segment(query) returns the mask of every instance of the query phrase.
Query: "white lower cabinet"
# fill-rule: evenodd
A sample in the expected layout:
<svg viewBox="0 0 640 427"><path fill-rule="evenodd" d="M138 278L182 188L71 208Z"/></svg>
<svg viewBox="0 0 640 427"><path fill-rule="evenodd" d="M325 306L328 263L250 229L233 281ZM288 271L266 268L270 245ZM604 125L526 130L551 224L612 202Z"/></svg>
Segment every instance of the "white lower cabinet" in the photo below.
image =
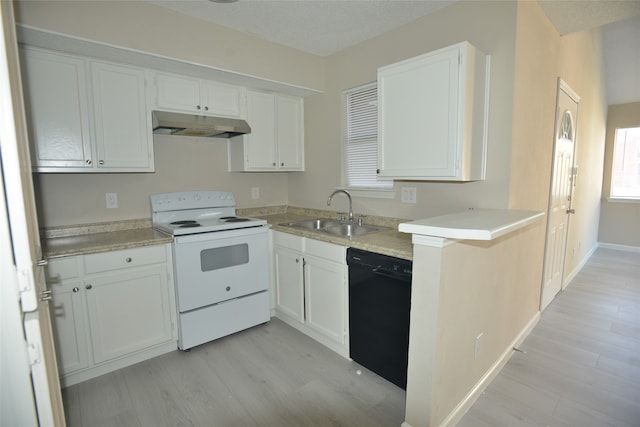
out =
<svg viewBox="0 0 640 427"><path fill-rule="evenodd" d="M346 247L277 231L273 231L276 292L276 316L345 357L349 356L348 345L348 271L346 263Z"/></svg>
<svg viewBox="0 0 640 427"><path fill-rule="evenodd" d="M65 387L105 373L176 349L175 308L172 282L171 253L169 244L144 247L86 255L82 255L50 260L47 269L47 280L52 292L52 323L60 373Z"/></svg>

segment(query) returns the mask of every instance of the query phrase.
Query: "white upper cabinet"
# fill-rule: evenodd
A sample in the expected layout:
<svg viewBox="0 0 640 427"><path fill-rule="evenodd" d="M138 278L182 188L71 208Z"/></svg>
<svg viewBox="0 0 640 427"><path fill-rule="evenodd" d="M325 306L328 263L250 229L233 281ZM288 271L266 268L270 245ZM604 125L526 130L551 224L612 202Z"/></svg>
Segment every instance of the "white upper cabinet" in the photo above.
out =
<svg viewBox="0 0 640 427"><path fill-rule="evenodd" d="M241 140L229 140L229 171L304 171L304 132L303 99L297 97L247 90L247 121L251 128L251 133L243 136Z"/></svg>
<svg viewBox="0 0 640 427"><path fill-rule="evenodd" d="M150 113L146 109L146 90L144 69L90 60L85 58L24 47L22 51L23 82L34 168L39 172L153 172L154 168Z"/></svg>
<svg viewBox="0 0 640 427"><path fill-rule="evenodd" d="M164 110L193 113L202 115L219 116L237 118L244 117L243 103L244 91L241 87L183 76L161 73L156 73L157 107Z"/></svg>
<svg viewBox="0 0 640 427"><path fill-rule="evenodd" d="M145 75L142 69L94 61L92 65L92 74L96 143L98 163L97 167L102 171L109 169L124 171L136 170L153 172L153 144L151 130L151 116L147 109L145 93Z"/></svg>
<svg viewBox="0 0 640 427"><path fill-rule="evenodd" d="M449 47L380 68L378 72L378 109L379 113L378 152L378 174L382 177L402 179L448 181L472 181L485 179L489 67L489 57L467 42L463 42Z"/></svg>
<svg viewBox="0 0 640 427"><path fill-rule="evenodd" d="M90 121L86 61L82 58L36 50L21 49L25 105L28 115L29 132L32 145L32 160L38 168L93 168L92 139Z"/></svg>

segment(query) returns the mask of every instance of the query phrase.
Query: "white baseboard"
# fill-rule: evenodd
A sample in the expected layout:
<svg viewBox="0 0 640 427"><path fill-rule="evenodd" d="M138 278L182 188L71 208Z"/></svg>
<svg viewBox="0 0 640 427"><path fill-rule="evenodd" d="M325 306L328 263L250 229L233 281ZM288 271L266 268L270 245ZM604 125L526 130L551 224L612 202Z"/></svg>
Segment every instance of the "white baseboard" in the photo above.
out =
<svg viewBox="0 0 640 427"><path fill-rule="evenodd" d="M612 249L617 250L632 252L636 253L640 253L640 247L638 246L623 245L617 244L598 242L597 246L600 248Z"/></svg>
<svg viewBox="0 0 640 427"><path fill-rule="evenodd" d="M564 279L562 286L563 291L571 282L577 275L584 266L588 261L598 247L600 247L600 244L595 244L587 254L573 270Z"/></svg>
<svg viewBox="0 0 640 427"><path fill-rule="evenodd" d="M493 380L507 363L514 352L513 348L517 348L531 332L540 320L540 312L538 311L525 326L497 360L465 397L443 421L439 427L453 427L459 422ZM401 427L411 427L408 423L404 422Z"/></svg>

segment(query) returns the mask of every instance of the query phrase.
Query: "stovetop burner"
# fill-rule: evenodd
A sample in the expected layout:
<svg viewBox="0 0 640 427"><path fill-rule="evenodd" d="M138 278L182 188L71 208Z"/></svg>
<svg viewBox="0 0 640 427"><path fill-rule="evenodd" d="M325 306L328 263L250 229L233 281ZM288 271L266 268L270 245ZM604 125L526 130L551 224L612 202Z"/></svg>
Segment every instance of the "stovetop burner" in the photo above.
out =
<svg viewBox="0 0 640 427"><path fill-rule="evenodd" d="M250 221L250 219L248 218L232 217L230 218L226 218L228 219L222 218L224 221L225 222L230 222L228 223L237 222L241 222Z"/></svg>
<svg viewBox="0 0 640 427"><path fill-rule="evenodd" d="M179 225L178 227L181 228L188 228L199 227L202 225L196 222L192 222L194 223L188 223Z"/></svg>
<svg viewBox="0 0 640 427"><path fill-rule="evenodd" d="M192 192L180 192L151 195L152 218L153 228L174 236L178 236L247 228L266 226L266 220L235 216L235 201L232 193L221 191L196 191Z"/></svg>
<svg viewBox="0 0 640 427"><path fill-rule="evenodd" d="M169 223L172 225L184 225L197 224L197 221L193 220L179 220L181 221L176 221Z"/></svg>

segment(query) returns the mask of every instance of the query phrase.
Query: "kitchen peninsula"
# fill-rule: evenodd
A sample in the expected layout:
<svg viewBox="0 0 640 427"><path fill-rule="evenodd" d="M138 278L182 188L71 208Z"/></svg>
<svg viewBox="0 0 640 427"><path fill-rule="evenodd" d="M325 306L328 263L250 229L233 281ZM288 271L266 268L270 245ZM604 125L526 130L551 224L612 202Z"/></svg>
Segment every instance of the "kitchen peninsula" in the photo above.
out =
<svg viewBox="0 0 640 427"><path fill-rule="evenodd" d="M452 425L456 423L508 360L513 348L521 343L539 319L539 312L530 319L517 311L519 307L539 298L539 291L524 284L536 276L533 269L542 262L537 251L531 250L545 243L540 241L540 227L544 227L544 212L513 210L477 209L399 224L399 231L412 234L413 248L413 275L406 414L404 427L424 427L432 425Z"/></svg>

